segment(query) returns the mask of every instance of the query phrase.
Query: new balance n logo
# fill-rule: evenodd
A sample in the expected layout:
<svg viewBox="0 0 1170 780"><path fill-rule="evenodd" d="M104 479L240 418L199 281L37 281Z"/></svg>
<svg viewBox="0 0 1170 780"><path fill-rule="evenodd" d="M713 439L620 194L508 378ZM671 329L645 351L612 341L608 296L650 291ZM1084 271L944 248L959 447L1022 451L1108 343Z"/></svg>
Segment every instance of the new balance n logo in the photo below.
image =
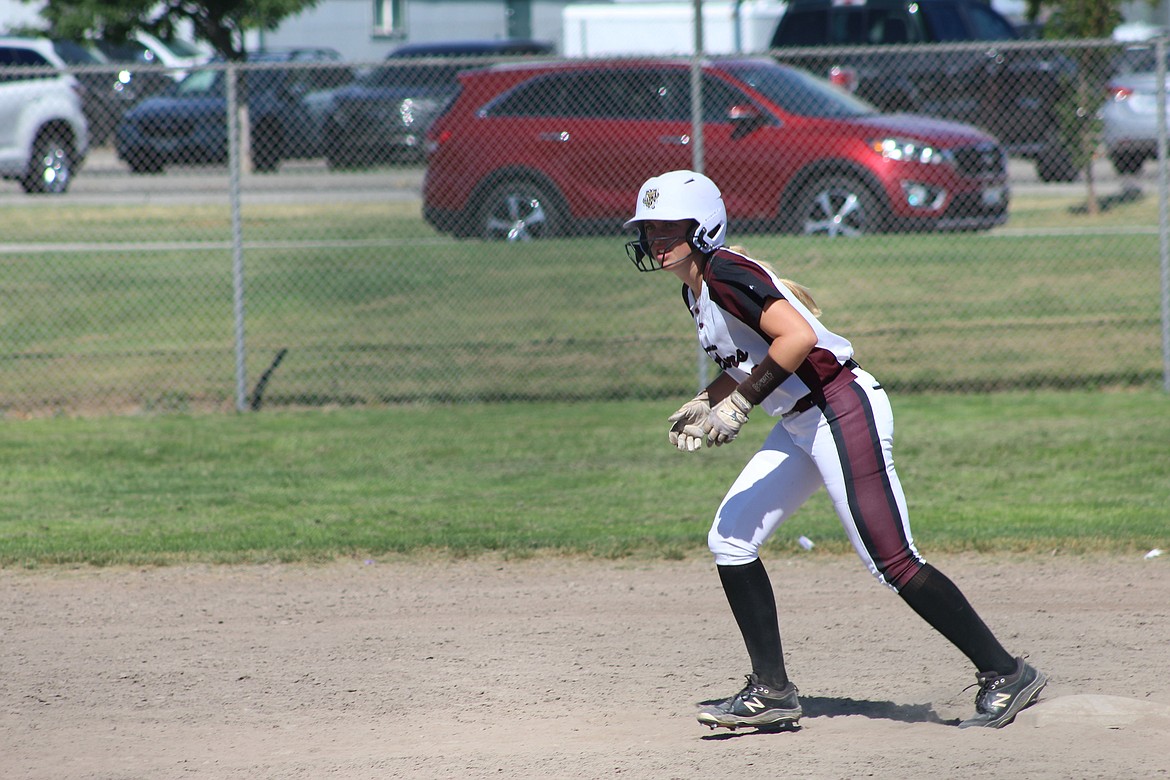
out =
<svg viewBox="0 0 1170 780"><path fill-rule="evenodd" d="M743 699L742 702L745 707L754 714L766 708L765 706L758 697L753 696L751 699Z"/></svg>
<svg viewBox="0 0 1170 780"><path fill-rule="evenodd" d="M996 709L1003 708L1009 704L1012 698L1011 694L1007 693L999 693L995 695L994 701L989 702L989 706Z"/></svg>

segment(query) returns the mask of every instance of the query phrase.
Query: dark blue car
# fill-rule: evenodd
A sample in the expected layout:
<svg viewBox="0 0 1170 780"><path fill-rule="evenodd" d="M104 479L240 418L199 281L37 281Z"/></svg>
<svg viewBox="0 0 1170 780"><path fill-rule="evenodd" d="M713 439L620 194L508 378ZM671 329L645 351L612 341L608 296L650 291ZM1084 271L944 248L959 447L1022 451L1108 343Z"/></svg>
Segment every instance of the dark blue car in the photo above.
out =
<svg viewBox="0 0 1170 780"><path fill-rule="evenodd" d="M256 171L274 171L284 159L301 159L323 156L322 130L335 90L353 81L350 68L328 63L339 61L341 56L330 50L309 49L265 53L251 56L238 84L240 100L247 100L251 158ZM124 115L116 133L116 154L136 173L157 173L169 165L194 165L224 163L228 156L226 70L220 66L196 70L161 95L145 100ZM286 67L251 68L255 65L286 63Z"/></svg>
<svg viewBox="0 0 1170 780"><path fill-rule="evenodd" d="M326 141L325 154L331 167L352 167L394 162L421 162L425 156L423 146L426 131L459 91L456 74L464 70L497 62L500 58L554 53L552 43L523 39L436 42L403 46L390 53L381 65L359 76L352 85L338 90L334 95L324 134Z"/></svg>

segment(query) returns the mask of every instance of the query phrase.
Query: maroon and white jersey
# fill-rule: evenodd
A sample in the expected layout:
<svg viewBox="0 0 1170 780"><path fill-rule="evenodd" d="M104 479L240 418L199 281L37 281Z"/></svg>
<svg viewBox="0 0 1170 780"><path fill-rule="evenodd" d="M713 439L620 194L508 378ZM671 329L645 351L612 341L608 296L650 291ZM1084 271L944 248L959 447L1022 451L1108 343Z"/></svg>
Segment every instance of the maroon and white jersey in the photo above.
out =
<svg viewBox="0 0 1170 780"><path fill-rule="evenodd" d="M791 410L794 404L810 395L823 395L828 384L841 373L842 367L853 355L853 348L848 340L828 330L772 272L754 260L725 248L712 253L702 271L702 287L697 299L687 285L683 285L683 297L695 321L698 339L702 347L719 367L738 381L743 381L767 352L772 340L760 330L760 319L767 302L772 299L785 299L807 320L817 335L817 344L794 373L759 404L769 415L779 415Z"/></svg>

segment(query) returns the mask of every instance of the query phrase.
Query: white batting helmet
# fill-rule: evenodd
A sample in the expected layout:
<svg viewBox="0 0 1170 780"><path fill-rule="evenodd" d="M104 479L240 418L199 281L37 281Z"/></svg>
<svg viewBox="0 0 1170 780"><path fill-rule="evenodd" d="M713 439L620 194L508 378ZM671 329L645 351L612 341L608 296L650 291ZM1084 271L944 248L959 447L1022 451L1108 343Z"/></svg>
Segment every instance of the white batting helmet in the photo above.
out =
<svg viewBox="0 0 1170 780"><path fill-rule="evenodd" d="M689 220L696 224L688 239L689 244L698 251L707 254L723 246L726 237L727 219L726 210L720 190L711 179L700 173L687 170L676 170L648 179L640 188L634 217L625 223L625 227L638 227L639 239L630 257L641 271L656 270L661 266L650 256L641 223L647 220L676 221Z"/></svg>

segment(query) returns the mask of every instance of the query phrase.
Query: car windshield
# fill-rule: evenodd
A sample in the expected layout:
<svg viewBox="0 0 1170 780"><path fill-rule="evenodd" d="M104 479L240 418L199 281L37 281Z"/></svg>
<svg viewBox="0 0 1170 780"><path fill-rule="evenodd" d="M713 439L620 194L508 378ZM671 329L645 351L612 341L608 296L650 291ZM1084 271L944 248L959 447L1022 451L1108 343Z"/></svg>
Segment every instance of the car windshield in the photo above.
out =
<svg viewBox="0 0 1170 780"><path fill-rule="evenodd" d="M155 63L155 54L139 43L112 43L103 41L96 44L98 48L111 62L122 63L129 63L138 62L151 64Z"/></svg>
<svg viewBox="0 0 1170 780"><path fill-rule="evenodd" d="M812 118L844 118L869 115L879 112L874 106L849 94L827 82L801 70L764 63L726 65L725 69L788 113Z"/></svg>
<svg viewBox="0 0 1170 780"><path fill-rule="evenodd" d="M90 49L76 42L65 40L54 40L53 46L58 55L67 65L86 65L101 64L103 60Z"/></svg>
<svg viewBox="0 0 1170 780"><path fill-rule="evenodd" d="M222 71L209 69L205 69L192 72L174 87L174 91L176 95L187 97L214 94L220 94L222 90L220 76Z"/></svg>

